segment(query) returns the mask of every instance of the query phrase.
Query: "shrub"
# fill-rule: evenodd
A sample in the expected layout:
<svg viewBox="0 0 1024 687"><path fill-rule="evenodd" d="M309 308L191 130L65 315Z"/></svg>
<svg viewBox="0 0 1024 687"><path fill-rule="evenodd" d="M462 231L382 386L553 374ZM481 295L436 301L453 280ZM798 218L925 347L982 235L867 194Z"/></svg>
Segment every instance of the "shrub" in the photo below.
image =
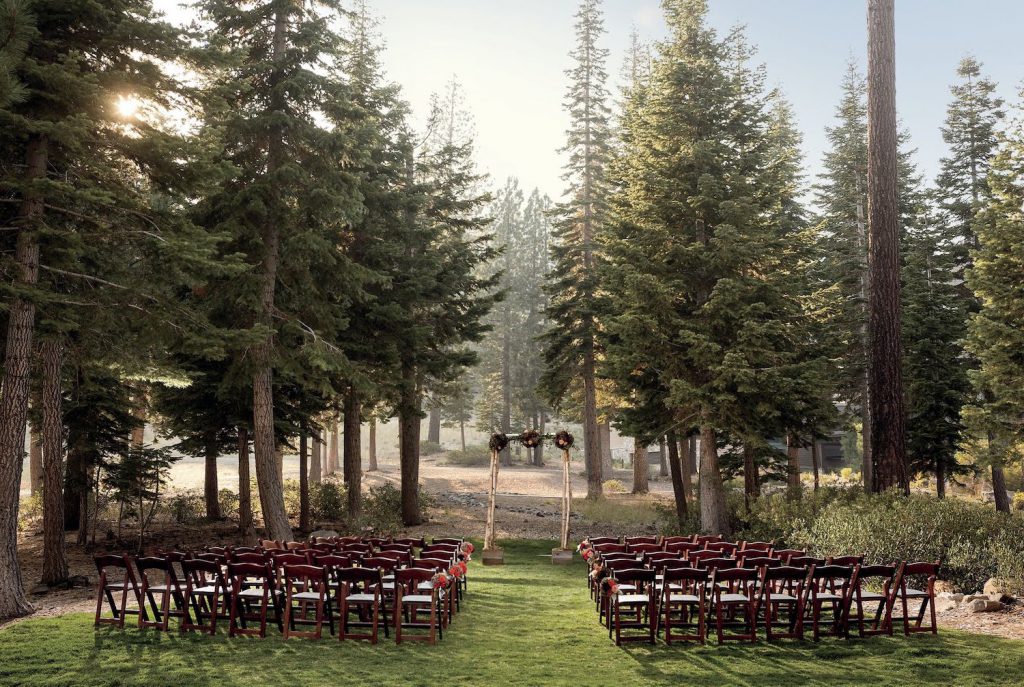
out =
<svg viewBox="0 0 1024 687"><path fill-rule="evenodd" d="M1016 511L1024 511L1024 491L1018 491L1014 496L1012 503L1012 509Z"/></svg>
<svg viewBox="0 0 1024 687"><path fill-rule="evenodd" d="M218 496L220 512L221 516L225 518L237 518L239 507L239 498L237 493L225 488L220 490Z"/></svg>
<svg viewBox="0 0 1024 687"><path fill-rule="evenodd" d="M424 441L420 443L420 456L426 456L435 455L444 452L445 449L438 443L432 442Z"/></svg>
<svg viewBox="0 0 1024 687"><path fill-rule="evenodd" d="M18 523L19 529L27 529L31 524L42 521L43 507L43 496L41 491L39 491L26 498L22 498L19 503Z"/></svg>
<svg viewBox="0 0 1024 687"><path fill-rule="evenodd" d="M616 479L612 479L604 482L603 487L604 492L614 494L624 494L628 491L625 485L620 481Z"/></svg>
<svg viewBox="0 0 1024 687"><path fill-rule="evenodd" d="M487 466L490 462L490 449L485 445L467 446L466 451L452 451L447 454L445 460L445 464L450 465L467 467L474 466L472 467Z"/></svg>
<svg viewBox="0 0 1024 687"><path fill-rule="evenodd" d="M206 514L204 492L198 488L174 492L166 502L166 507L175 523L182 524L194 524L204 519Z"/></svg>
<svg viewBox="0 0 1024 687"><path fill-rule="evenodd" d="M363 518L366 526L381 534L395 534L403 527L401 516L401 491L390 482L386 482L378 486L370 486L369 493L363 503ZM419 493L423 494L422 487ZM427 505L420 503L424 508Z"/></svg>
<svg viewBox="0 0 1024 687"><path fill-rule="evenodd" d="M309 488L310 512L311 519L314 523L324 521L339 522L345 520L347 515L347 490L343 484L331 480L318 483L310 483Z"/></svg>

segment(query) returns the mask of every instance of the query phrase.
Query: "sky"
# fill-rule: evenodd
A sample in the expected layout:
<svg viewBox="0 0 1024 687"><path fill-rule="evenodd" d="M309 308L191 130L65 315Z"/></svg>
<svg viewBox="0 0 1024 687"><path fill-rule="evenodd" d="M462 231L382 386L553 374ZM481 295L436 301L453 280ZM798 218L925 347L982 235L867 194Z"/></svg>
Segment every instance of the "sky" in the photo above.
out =
<svg viewBox="0 0 1024 687"><path fill-rule="evenodd" d="M455 76L461 83L478 132L478 162L498 186L509 176L517 176L523 188L537 187L554 198L561 196L562 147L568 120L561 106L566 89L576 0L372 0L386 45L384 62L388 77L401 85L419 120L425 119L431 96ZM999 83L999 95L1014 104L1024 76L1024 52L1021 48L1020 29L1024 24L1024 3L1019 0L896 0L897 105L902 124L909 132L920 171L931 180L945 151L940 131L957 63L968 53L982 61L984 72ZM721 32L744 24L748 39L758 50L755 60L765 64L770 86L779 86L791 102L804 138L805 167L810 180L819 172L826 147L825 128L832 124L846 63L851 57L866 66L866 0L710 0L710 24ZM665 34L658 0L605 0L609 74L617 81L633 27L644 40L657 40ZM174 8L179 0L156 0L157 6L181 16Z"/></svg>

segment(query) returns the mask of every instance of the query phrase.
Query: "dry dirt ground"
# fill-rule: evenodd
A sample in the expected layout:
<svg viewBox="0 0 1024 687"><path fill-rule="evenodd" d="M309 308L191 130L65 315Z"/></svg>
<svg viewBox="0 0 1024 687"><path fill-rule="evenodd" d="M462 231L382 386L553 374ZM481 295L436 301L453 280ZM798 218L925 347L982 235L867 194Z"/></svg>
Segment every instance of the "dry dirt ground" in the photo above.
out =
<svg viewBox="0 0 1024 687"><path fill-rule="evenodd" d="M542 468L520 466L502 467L499 476L495 536L502 538L558 539L562 470L557 464ZM421 467L421 481L434 503L424 524L406 531L413 536L456 535L479 538L483 534L489 470L485 468L448 466L438 457L424 457ZM68 549L71 575L88 577L91 586L31 595L37 611L34 617L93 611L95 607L94 585L96 576L92 561L94 551L72 544ZM972 614L960 607L939 615L941 626L1016 639L1024 639L1024 603L1018 602L1000 612ZM159 526L150 546L183 550L211 544L242 544L242 540L230 522L200 526ZM19 550L26 587L31 590L40 577L41 533L34 530L22 534ZM655 531L655 523L635 522L631 524L596 523L577 516L572 520L572 536L575 541L591 531L619 535ZM640 499L623 495L611 497L626 504L671 503L671 483L664 479L651 482L651 495ZM366 486L399 480L398 464L383 462L379 471L363 474ZM586 484L573 465L573 495L581 497L586 493ZM632 480L629 473L622 472L613 476L627 485ZM9 622L0 621L0 629Z"/></svg>

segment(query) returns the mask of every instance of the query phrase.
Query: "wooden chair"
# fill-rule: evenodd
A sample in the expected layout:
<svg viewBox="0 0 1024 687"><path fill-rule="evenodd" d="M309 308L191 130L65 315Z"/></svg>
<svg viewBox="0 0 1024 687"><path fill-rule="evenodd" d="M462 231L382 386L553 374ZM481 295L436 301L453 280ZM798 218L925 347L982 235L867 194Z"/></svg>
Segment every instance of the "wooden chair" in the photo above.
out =
<svg viewBox="0 0 1024 687"><path fill-rule="evenodd" d="M366 639L377 645L379 633L379 625L383 622L385 637L389 636L388 627L387 606L383 594L380 570L368 568L348 568L333 570L334 582L338 585L339 623L339 642L348 639ZM369 633L353 633L348 630L353 627L370 629ZM354 612L357 620L350 620Z"/></svg>
<svg viewBox="0 0 1024 687"><path fill-rule="evenodd" d="M611 638L613 626L616 646L621 645L623 641L648 641L651 645L655 643L658 615L655 590L656 574L654 570L633 568L615 572L615 580L620 583L619 593L610 597L610 609L613 619L609 627L609 635ZM638 629L644 631L644 635L631 636L623 634L623 630ZM635 620L629 619L623 620L623 611L629 614L636 614ZM632 591L624 591L626 585L632 587Z"/></svg>
<svg viewBox="0 0 1024 687"><path fill-rule="evenodd" d="M669 545L684 543L688 544L692 544L692 536L667 536L662 538L662 544L667 547Z"/></svg>
<svg viewBox="0 0 1024 687"><path fill-rule="evenodd" d="M678 554L685 555L692 551L701 550L701 545L688 541L682 542L665 542L665 551Z"/></svg>
<svg viewBox="0 0 1024 687"><path fill-rule="evenodd" d="M617 545L621 542L618 537L601 536L589 537L587 538L591 545L595 547L600 545L611 544Z"/></svg>
<svg viewBox="0 0 1024 687"><path fill-rule="evenodd" d="M439 605L439 590L432 587L428 594L419 588L424 583L431 583L435 573L431 570L412 568L396 571L395 576L396 592L393 613L396 635L396 644L400 644L405 640L424 641L435 645L438 638L443 638L443 630ZM403 635L405 629L422 629L429 630L426 634ZM418 619L422 613L428 614L428 621L424 622Z"/></svg>
<svg viewBox="0 0 1024 687"><path fill-rule="evenodd" d="M774 541L755 541L751 542L747 541L740 542L739 551L746 552L754 551L761 552L765 555L769 555L774 550Z"/></svg>
<svg viewBox="0 0 1024 687"><path fill-rule="evenodd" d="M735 556L739 548L737 544L729 542L720 541L718 542L708 542L704 545L706 550L719 552L720 556L725 557L730 557Z"/></svg>
<svg viewBox="0 0 1024 687"><path fill-rule="evenodd" d="M218 615L229 612L230 602L230 591L223 574L221 562L197 557L181 561L186 583L184 597L185 614L180 625L181 632L196 631L215 635Z"/></svg>
<svg viewBox="0 0 1024 687"><path fill-rule="evenodd" d="M281 614L281 608L283 593L276 585L276 576L267 562L260 563L228 563L228 580L231 587L231 600L229 614L229 636L244 635L266 637L268 611L273 608L275 621L280 631L284 631ZM247 628L248 620L259 620L259 628ZM252 603L259 601L259 612L252 612ZM251 586L254 580L259 586Z"/></svg>
<svg viewBox="0 0 1024 687"><path fill-rule="evenodd" d="M595 544L593 547L596 552L602 556L607 553L627 553L627 544L611 543L606 543L604 544Z"/></svg>
<svg viewBox="0 0 1024 687"><path fill-rule="evenodd" d="M810 613L814 642L820 638L820 626L825 625L830 628L829 634L839 637L848 637L848 621L852 599L851 590L856 584L856 568L849 566L823 565L811 567L807 578L805 597L805 612ZM827 620L821 620L827 606L830 616Z"/></svg>
<svg viewBox="0 0 1024 687"><path fill-rule="evenodd" d="M635 555L641 556L648 553L661 552L663 551L662 544L642 542L642 543L627 544L628 552Z"/></svg>
<svg viewBox="0 0 1024 687"><path fill-rule="evenodd" d="M439 544L454 545L460 548L464 541L464 538L457 538L449 537L441 538L433 537L431 544Z"/></svg>
<svg viewBox="0 0 1024 687"><path fill-rule="evenodd" d="M719 542L723 541L722 535L694 535L693 539L694 543L700 544L706 548L706 543Z"/></svg>
<svg viewBox="0 0 1024 687"><path fill-rule="evenodd" d="M184 591L175 569L173 560L163 557L152 556L138 558L135 562L140 582L140 594L143 601L138 620L138 628L156 628L168 631L170 617L184 617ZM151 621L145 603L147 599L153 616ZM149 578L155 572L157 579L155 585ZM156 602L159 595L160 603Z"/></svg>
<svg viewBox="0 0 1024 687"><path fill-rule="evenodd" d="M782 566L778 559L764 559L773 561L778 565L765 565L760 568L760 588L757 608L763 620L768 640L789 638L804 639L804 588L808 575L806 569L792 566ZM786 611L783 622L779 621L780 611ZM779 632L778 627L786 627L787 631Z"/></svg>
<svg viewBox="0 0 1024 687"><path fill-rule="evenodd" d="M721 557L721 553L717 551L713 551L701 549L702 550L692 551L687 554L687 560L691 562L695 567L699 566L702 561Z"/></svg>
<svg viewBox="0 0 1024 687"><path fill-rule="evenodd" d="M788 560L787 565L797 567L803 567L809 569L813 567L819 567L827 565L828 563L827 559L808 556L793 556Z"/></svg>
<svg viewBox="0 0 1024 687"><path fill-rule="evenodd" d="M757 642L756 617L757 599L755 585L758 579L758 571L751 568L716 568L711 570L711 604L714 609L718 642L733 641ZM742 626L745 631L725 634L725 615L732 617L741 612L743 617Z"/></svg>
<svg viewBox="0 0 1024 687"><path fill-rule="evenodd" d="M643 568L642 564L633 556L628 558L603 561L605 568L610 575L618 579L616 573L622 571ZM610 632L612 627L611 598L601 593L599 588L597 599L597 604L599 615L599 622L606 623ZM630 583L620 581L620 593L631 593L636 591L636 587Z"/></svg>
<svg viewBox="0 0 1024 687"><path fill-rule="evenodd" d="M902 617L893 617L892 621L902 621L905 635L928 632L932 634L937 634L937 624L935 604L935 585L941 564L937 561L932 563L925 562L903 563L898 570L898 578L897 591L903 611ZM908 603L911 599L919 601L920 605L912 625ZM923 583L924 590L909 587L910 578L919 578ZM923 623L926 613L930 610L930 625Z"/></svg>
<svg viewBox="0 0 1024 687"><path fill-rule="evenodd" d="M333 616L328 594L328 576L325 568L306 564L287 564L283 564L283 580L285 595L284 624L283 633L284 638L297 637L317 639L322 638L322 627L325 615L333 634ZM313 629L308 631L298 631L294 628L299 624L312 625ZM314 618L308 619L310 605L313 606Z"/></svg>
<svg viewBox="0 0 1024 687"><path fill-rule="evenodd" d="M648 567L656 567L655 564L661 561L670 560L683 560L680 554L662 551L656 551L642 554L642 562Z"/></svg>
<svg viewBox="0 0 1024 687"><path fill-rule="evenodd" d="M138 615L143 606L143 602L136 577L132 567L132 560L129 556L113 555L98 555L93 558L98 572L97 600L94 625L111 624L123 629L126 615ZM106 599L111 612L111 617L102 617L103 600ZM127 607L130 592L135 601L136 608ZM115 601L115 594L120 595L120 602Z"/></svg>
<svg viewBox="0 0 1024 687"><path fill-rule="evenodd" d="M785 565L792 565L792 558L807 557L807 552L803 550L793 549L776 549L770 552L769 556L782 560Z"/></svg>
<svg viewBox="0 0 1024 687"><path fill-rule="evenodd" d="M410 538L397 538L392 541L393 544L405 544L417 549L422 549L425 545L425 539L421 537L419 538Z"/></svg>
<svg viewBox="0 0 1024 687"><path fill-rule="evenodd" d="M897 585L898 567L894 565L860 565L857 571L856 583L853 588L853 606L851 610L851 618L857 622L859 636L864 637L885 634L892 636L892 612L898 590ZM865 609L865 603L876 603L874 615L868 625L868 615ZM866 583L881 590L865 589Z"/></svg>
<svg viewBox="0 0 1024 687"><path fill-rule="evenodd" d="M624 538L624 542L627 546L632 547L638 545L642 545L651 544L661 546L660 538L656 536L640 535L642 536L628 536Z"/></svg>
<svg viewBox="0 0 1024 687"><path fill-rule="evenodd" d="M671 645L674 640L697 641L704 645L706 638L706 593L709 576L708 570L685 567L666 567L663 572L663 581L660 606L666 644ZM696 634L690 633L672 634L673 627L696 629ZM694 612L697 617L697 622L693 623Z"/></svg>

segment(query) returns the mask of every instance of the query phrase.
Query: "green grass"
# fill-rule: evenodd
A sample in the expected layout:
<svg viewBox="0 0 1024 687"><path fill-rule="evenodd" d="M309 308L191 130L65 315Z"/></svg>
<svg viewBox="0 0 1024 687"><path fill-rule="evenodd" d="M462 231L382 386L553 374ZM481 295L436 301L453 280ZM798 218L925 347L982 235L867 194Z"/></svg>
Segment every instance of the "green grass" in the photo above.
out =
<svg viewBox="0 0 1024 687"><path fill-rule="evenodd" d="M478 561L472 564L468 602L439 646L385 642L377 646L332 640L234 639L108 628L94 630L88 614L28 621L0 631L0 685L340 685L491 685L658 685L662 684L753 685L1021 685L1024 673L1024 643L946 631L938 635L841 641L762 643L757 645L653 646L614 647L598 622L584 585L582 565L555 567L544 557L554 542L506 542L506 567L484 569Z"/></svg>

